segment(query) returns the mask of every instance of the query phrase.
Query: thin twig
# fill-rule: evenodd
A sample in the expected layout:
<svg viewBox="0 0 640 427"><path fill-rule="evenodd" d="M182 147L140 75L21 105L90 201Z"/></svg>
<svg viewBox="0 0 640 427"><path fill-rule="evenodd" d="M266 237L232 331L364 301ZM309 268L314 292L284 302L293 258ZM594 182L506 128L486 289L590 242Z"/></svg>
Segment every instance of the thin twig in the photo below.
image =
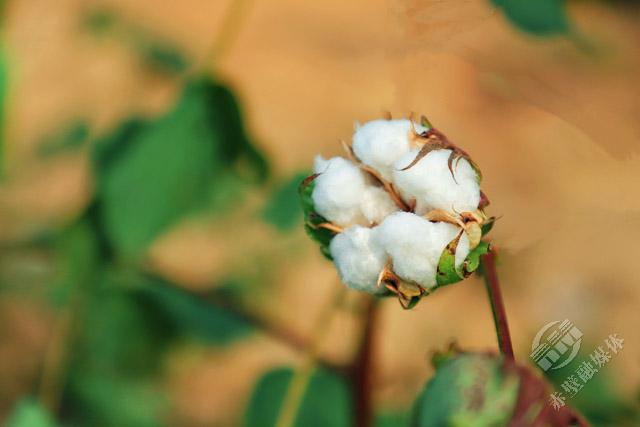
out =
<svg viewBox="0 0 640 427"><path fill-rule="evenodd" d="M481 257L483 275L486 287L491 306L499 346L501 353L513 361L514 357L511 338L508 325L506 313L500 289L495 263L495 252L493 249Z"/></svg>
<svg viewBox="0 0 640 427"><path fill-rule="evenodd" d="M228 51L239 33L241 27L241 23L246 11L248 10L252 0L231 0L230 4L219 29L212 47L206 56L203 64L205 66L213 61L219 61L223 54Z"/></svg>
<svg viewBox="0 0 640 427"><path fill-rule="evenodd" d="M312 341L302 336L295 331L248 310L226 298L215 296L203 295L185 290L213 305L226 310L234 314L257 329L259 331L280 342L285 344L294 349L300 351L306 351L312 345ZM344 374L348 368L344 365L318 356L316 362L320 365L325 367L340 374Z"/></svg>
<svg viewBox="0 0 640 427"><path fill-rule="evenodd" d="M247 308L235 298L228 297L220 293L204 292L199 292L180 286L180 291L199 299L206 303L229 312L267 336L298 351L303 352L307 350L311 344L309 339L303 336L296 331L285 326ZM346 365L332 361L318 356L318 364L341 375L345 375L348 369ZM147 266L142 266L141 269L149 279L157 278L163 280ZM168 284L167 286L177 286Z"/></svg>
<svg viewBox="0 0 640 427"><path fill-rule="evenodd" d="M323 309L317 319L314 326L314 336L307 350L303 363L296 371L287 390L286 394L275 425L277 427L291 427L294 423L305 392L318 363L318 358L321 347L330 329L332 318L341 301L344 298L346 287L339 285L334 296Z"/></svg>

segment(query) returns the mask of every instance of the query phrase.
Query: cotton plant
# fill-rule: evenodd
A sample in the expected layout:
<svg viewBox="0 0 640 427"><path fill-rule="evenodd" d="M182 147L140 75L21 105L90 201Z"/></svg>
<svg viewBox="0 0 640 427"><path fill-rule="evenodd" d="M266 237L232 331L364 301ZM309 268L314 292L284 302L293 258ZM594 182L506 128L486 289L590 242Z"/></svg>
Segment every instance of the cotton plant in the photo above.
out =
<svg viewBox="0 0 640 427"><path fill-rule="evenodd" d="M481 240L493 224L494 218L487 217L484 211L489 202L480 187L482 177L479 168L467 153L452 143L423 117L419 124L410 119L382 119L356 125L351 144L343 143L345 156L326 159L317 155L314 164L314 173L302 182L300 189L305 215L305 227L312 238L319 242L322 253L334 263L343 283L351 289L381 296L396 295L404 308L411 308L424 296L443 286L461 281L477 269L482 255L488 252L489 244Z"/></svg>

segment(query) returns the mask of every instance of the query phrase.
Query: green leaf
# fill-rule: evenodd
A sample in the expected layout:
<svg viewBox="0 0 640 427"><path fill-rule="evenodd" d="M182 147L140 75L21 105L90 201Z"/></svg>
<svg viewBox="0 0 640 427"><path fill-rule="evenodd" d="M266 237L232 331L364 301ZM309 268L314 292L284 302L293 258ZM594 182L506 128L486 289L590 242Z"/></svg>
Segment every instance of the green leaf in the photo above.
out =
<svg viewBox="0 0 640 427"><path fill-rule="evenodd" d="M565 0L490 0L493 5L502 10L506 17L517 27L522 30L536 35L545 36L564 34L568 33L570 29L569 19L567 13Z"/></svg>
<svg viewBox="0 0 640 427"><path fill-rule="evenodd" d="M601 370L589 380L579 392L571 398L571 405L581 412L594 426L628 426L637 425L640 418L640 407L630 396L626 396L621 392L615 379L608 370ZM583 342L580 350L573 361L564 368L556 370L551 369L542 373L557 390L562 390L561 384L566 381L569 374L574 373L584 361L591 362L590 354L600 343Z"/></svg>
<svg viewBox="0 0 640 427"><path fill-rule="evenodd" d="M172 75L176 75L185 71L189 65L187 60L177 47L168 42L149 38L141 38L136 45L136 49L144 62L150 67L162 73Z"/></svg>
<svg viewBox="0 0 640 427"><path fill-rule="evenodd" d="M225 344L242 337L253 331L253 327L248 320L224 307L216 304L207 302L203 297L193 295L182 289L160 280L150 280L142 287L135 291L138 298L156 309L165 320L178 334L186 336L212 344Z"/></svg>
<svg viewBox="0 0 640 427"><path fill-rule="evenodd" d="M495 226L496 219L495 217L491 217L481 225L481 234L483 237L487 235L493 228L494 224Z"/></svg>
<svg viewBox="0 0 640 427"><path fill-rule="evenodd" d="M73 372L71 393L66 397L74 403L70 417L74 421L74 425L113 427L157 427L167 424L163 421L166 417L168 400L162 391L159 385L149 381L141 381L134 378L129 378L82 372Z"/></svg>
<svg viewBox="0 0 640 427"><path fill-rule="evenodd" d="M438 287L458 282L464 278L462 271L462 267L456 267L455 256L457 248L461 235L459 235L454 240L449 243L442 253L438 265L436 275L436 282Z"/></svg>
<svg viewBox="0 0 640 427"><path fill-rule="evenodd" d="M163 352L175 337L175 332L170 321L153 307L137 299L135 295L120 289L117 283L105 277L86 303L86 312L75 353L77 368L89 373L110 376L136 376L151 375L157 372L161 365Z"/></svg>
<svg viewBox="0 0 640 427"><path fill-rule="evenodd" d="M103 9L94 9L88 11L84 17L83 24L87 29L96 35L102 35L114 28L118 21L117 16L111 11Z"/></svg>
<svg viewBox="0 0 640 427"><path fill-rule="evenodd" d="M501 358L480 354L462 354L442 363L417 400L415 410L414 427L469 426L483 427L507 425L512 414L517 400L520 381L516 373L504 371Z"/></svg>
<svg viewBox="0 0 640 427"><path fill-rule="evenodd" d="M114 270L106 270L94 276L94 280L83 292L81 317L75 337L68 371L70 375L64 388L63 409L66 418L72 421L71 425L84 426L100 425L105 427L118 426L147 427L162 425L166 400L157 378L161 371L165 354L176 337L176 331L162 313L127 287L125 280L131 277L138 278L137 274L127 276Z"/></svg>
<svg viewBox="0 0 640 427"><path fill-rule="evenodd" d="M93 228L88 221L82 220L69 226L55 241L56 263L56 277L51 287L52 303L63 305L69 303L72 294L91 284L100 267L100 256L98 244Z"/></svg>
<svg viewBox="0 0 640 427"><path fill-rule="evenodd" d="M293 427L346 427L351 425L352 419L350 395L347 386L341 378L323 369L318 369L313 374L302 398ZM270 371L259 380L254 390L245 413L245 427L274 427L289 385L294 375L293 370L289 368L281 368Z"/></svg>
<svg viewBox="0 0 640 427"><path fill-rule="evenodd" d="M298 188L303 179L310 174L301 172L295 174L290 178L283 181L276 185L262 213L264 220L272 224L281 231L287 231L294 227L302 217L302 211L299 200Z"/></svg>
<svg viewBox="0 0 640 427"><path fill-rule="evenodd" d="M84 121L76 121L76 122L57 132L45 138L38 147L38 155L45 158L53 156L64 152L76 150L82 147L88 141L89 131L89 125Z"/></svg>
<svg viewBox="0 0 640 427"><path fill-rule="evenodd" d="M225 87L203 78L188 83L177 105L165 115L155 120L131 119L97 143L93 153L94 166L98 180L98 206L101 225L116 253L125 258L140 259L147 247L156 237L183 217L211 204L217 191L224 191L229 178L262 181L268 173L266 161L250 142L245 133L238 105L232 93ZM209 206L218 210L234 207L229 198L223 198L227 206Z"/></svg>
<svg viewBox="0 0 640 427"><path fill-rule="evenodd" d="M5 427L54 427L57 425L46 409L42 407L38 401L32 398L24 398L18 402L6 422Z"/></svg>
<svg viewBox="0 0 640 427"><path fill-rule="evenodd" d="M93 35L101 37L109 35L122 42L135 53L136 53L145 65L158 72L170 75L177 75L185 71L188 67L188 61L179 49L169 41L158 37L144 28L123 19L112 11L104 9L95 9L87 11L83 24Z"/></svg>
<svg viewBox="0 0 640 427"><path fill-rule="evenodd" d="M410 417L408 413L404 412L396 412L386 411L376 415L375 423L375 427L410 427Z"/></svg>
<svg viewBox="0 0 640 427"><path fill-rule="evenodd" d="M476 270L477 270L480 265L481 256L488 253L490 249L490 243L483 241L481 241L476 248L470 251L465 261L464 266L465 274L470 274Z"/></svg>

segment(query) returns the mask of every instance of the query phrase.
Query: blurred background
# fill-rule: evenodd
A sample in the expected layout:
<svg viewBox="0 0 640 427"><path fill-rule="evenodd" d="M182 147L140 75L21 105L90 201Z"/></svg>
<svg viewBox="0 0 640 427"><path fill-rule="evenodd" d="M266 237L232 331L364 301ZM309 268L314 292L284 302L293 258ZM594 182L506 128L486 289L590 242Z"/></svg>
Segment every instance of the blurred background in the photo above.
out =
<svg viewBox="0 0 640 427"><path fill-rule="evenodd" d="M517 357L527 364L533 336L548 321L570 319L584 334L585 357L612 333L624 339L624 348L569 403L578 407L597 426L639 425L640 367L638 242L640 238L640 79L640 7L635 1L402 0L300 2L291 0L159 1L9 0L2 2L0 60L1 137L0 220L0 421L9 426L269 426L276 415L293 371L304 365L309 344L319 345L319 368L306 395L297 425L349 425L352 397L337 371L353 363L361 333L362 296L349 291L326 319L340 286L335 270L304 232L296 189L317 154L340 155L339 140L351 138L354 122L380 118L387 111L398 117L422 113L471 155L484 171L483 187L492 202L486 212L500 217L491 235L500 252L499 269ZM455 341L468 350L496 349L491 313L481 280L474 276L424 299L414 310L403 311L395 299L382 300L374 327L369 382L378 426L405 426L414 399L432 373L429 355ZM329 329L318 341L318 329Z"/></svg>

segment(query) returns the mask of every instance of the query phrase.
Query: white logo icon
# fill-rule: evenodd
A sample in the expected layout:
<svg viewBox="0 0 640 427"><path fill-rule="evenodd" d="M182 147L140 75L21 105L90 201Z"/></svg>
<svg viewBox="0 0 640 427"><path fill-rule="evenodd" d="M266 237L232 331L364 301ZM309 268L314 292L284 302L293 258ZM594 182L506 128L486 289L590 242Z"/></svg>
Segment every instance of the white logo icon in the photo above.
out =
<svg viewBox="0 0 640 427"><path fill-rule="evenodd" d="M571 322L567 319L560 321L553 321L547 324L540 329L534 338L532 345L530 356L534 361L543 371L559 369L567 365L576 357L581 345L583 333Z"/></svg>

